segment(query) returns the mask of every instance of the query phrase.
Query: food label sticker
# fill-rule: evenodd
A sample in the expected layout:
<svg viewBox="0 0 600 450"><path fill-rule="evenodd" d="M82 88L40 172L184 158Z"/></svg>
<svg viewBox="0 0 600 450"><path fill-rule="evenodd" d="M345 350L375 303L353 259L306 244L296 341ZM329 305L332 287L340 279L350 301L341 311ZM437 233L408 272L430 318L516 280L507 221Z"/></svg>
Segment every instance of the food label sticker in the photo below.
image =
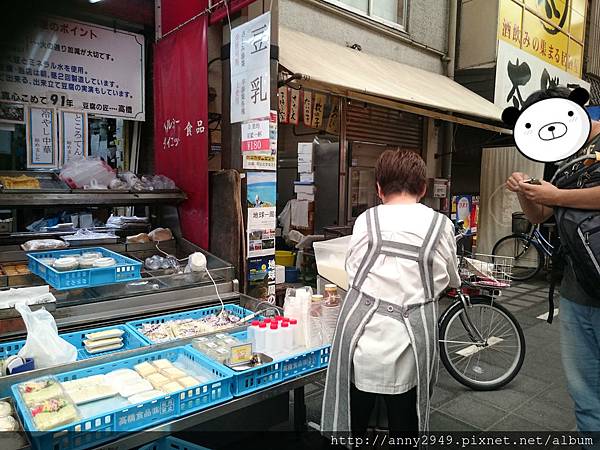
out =
<svg viewBox="0 0 600 450"><path fill-rule="evenodd" d="M253 355L252 344L248 343L249 344L243 344L231 347L230 364L234 365L237 364L245 363L251 360Z"/></svg>

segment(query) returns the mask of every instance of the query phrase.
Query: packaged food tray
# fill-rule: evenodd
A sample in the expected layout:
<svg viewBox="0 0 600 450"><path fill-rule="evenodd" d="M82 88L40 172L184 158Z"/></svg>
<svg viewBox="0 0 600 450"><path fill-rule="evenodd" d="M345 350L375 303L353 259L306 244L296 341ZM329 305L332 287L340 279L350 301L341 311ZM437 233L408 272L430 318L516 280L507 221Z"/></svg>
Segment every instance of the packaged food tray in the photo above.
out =
<svg viewBox="0 0 600 450"><path fill-rule="evenodd" d="M216 306L189 311L153 317L127 322L125 323L137 333L140 338L149 345L156 343L152 341L139 331L143 324L159 324L174 320L193 319L199 319L210 315L219 313L222 307L220 305ZM224 306L225 310L241 318L243 318L253 314L253 312L238 305L232 304L225 304ZM227 329L223 329L225 332Z"/></svg>
<svg viewBox="0 0 600 450"><path fill-rule="evenodd" d="M142 446L137 450L210 450L205 447L200 446L171 436L167 436L158 440L146 445Z"/></svg>
<svg viewBox="0 0 600 450"><path fill-rule="evenodd" d="M28 253L29 267L32 273L42 278L55 289L61 290L86 287L91 287L117 283L127 282L140 279L142 263L101 247L84 248ZM99 252L105 257L115 258L116 265L105 268L98 268L80 269L69 271L59 271L41 261L41 259L50 258L56 259L62 257L80 255L84 252Z"/></svg>
<svg viewBox="0 0 600 450"><path fill-rule="evenodd" d="M76 370L56 375L57 380L63 382L110 372L117 369L131 368L135 365L143 362L164 359L174 362L183 356L214 375L219 379L140 403L118 408L45 432L37 431L28 413L27 408L18 391L18 384L11 386L12 393L16 401L18 412L29 434L34 447L39 450L81 450L94 447L101 443L118 438L123 433L137 431L222 403L232 398L231 387L232 376L229 372L224 370L217 364L200 354L185 347L177 347L171 349L149 353L83 369Z"/></svg>
<svg viewBox="0 0 600 450"><path fill-rule="evenodd" d="M271 363L263 364L254 368L239 372L233 370L226 366L216 363L230 371L233 377L233 392L234 396L242 396L319 369L326 367L329 363L330 347L331 346L327 345L272 361ZM239 332L230 334L241 341L247 340L247 332ZM202 355L202 353L192 347L192 349Z"/></svg>
<svg viewBox="0 0 600 450"><path fill-rule="evenodd" d="M115 325L106 327L85 330L69 333L60 333L59 336L63 338L77 348L78 354L78 360L83 360L106 355L139 348L148 344L142 339L126 325ZM124 346L119 349L92 354L87 352L84 345L85 335L92 333L116 329L124 331L122 337ZM0 361L9 357L9 356L16 355L25 344L26 340L20 340L8 342L0 343Z"/></svg>

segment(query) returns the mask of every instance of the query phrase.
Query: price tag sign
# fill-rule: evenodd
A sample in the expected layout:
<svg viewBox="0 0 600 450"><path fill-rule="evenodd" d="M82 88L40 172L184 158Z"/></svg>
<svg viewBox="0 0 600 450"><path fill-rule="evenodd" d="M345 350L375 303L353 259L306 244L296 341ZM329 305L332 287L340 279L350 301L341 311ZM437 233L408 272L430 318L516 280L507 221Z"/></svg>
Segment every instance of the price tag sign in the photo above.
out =
<svg viewBox="0 0 600 450"><path fill-rule="evenodd" d="M230 365L233 365L245 363L249 362L252 358L253 354L252 344L248 343L249 344L243 344L231 347Z"/></svg>

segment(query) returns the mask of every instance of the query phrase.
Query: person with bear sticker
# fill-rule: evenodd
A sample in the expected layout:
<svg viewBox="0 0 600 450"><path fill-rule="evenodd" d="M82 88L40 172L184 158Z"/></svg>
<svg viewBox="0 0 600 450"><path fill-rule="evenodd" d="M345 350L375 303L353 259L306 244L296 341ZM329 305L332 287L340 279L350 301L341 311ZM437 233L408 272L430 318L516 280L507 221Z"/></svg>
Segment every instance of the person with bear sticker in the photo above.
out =
<svg viewBox="0 0 600 450"><path fill-rule="evenodd" d="M543 223L554 214L561 242L559 257L553 259L553 267L564 260L564 274L560 291L561 354L569 392L574 402L578 429L581 433L600 432L600 321L600 165L598 156L600 151L600 122L591 121L584 106L589 99L589 93L583 88L570 89L559 86L546 90L536 91L527 98L521 110L511 107L504 109L502 120L513 128L514 139L519 151L529 159L546 163L560 163L552 183L532 179L522 172L515 172L507 180L506 187L517 195L523 211L532 223ZM551 306L553 289L551 285Z"/></svg>

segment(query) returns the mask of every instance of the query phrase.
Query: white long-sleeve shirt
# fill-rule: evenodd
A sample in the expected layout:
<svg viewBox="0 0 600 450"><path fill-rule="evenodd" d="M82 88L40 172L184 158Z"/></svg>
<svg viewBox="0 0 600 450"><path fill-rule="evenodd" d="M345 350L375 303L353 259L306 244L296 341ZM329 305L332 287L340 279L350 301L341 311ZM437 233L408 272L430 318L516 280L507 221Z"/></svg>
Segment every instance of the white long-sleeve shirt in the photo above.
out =
<svg viewBox="0 0 600 450"><path fill-rule="evenodd" d="M353 356L353 382L358 389L367 392L386 394L398 394L406 392L417 385L416 367L409 336L404 323L385 315L375 314L366 325L363 334L359 339ZM366 294L401 306L423 302L425 294L417 262L380 254L364 283L356 287ZM429 207L417 203L411 204L382 205L378 207L382 239L414 245L422 246L435 212ZM450 220L446 219L441 231L442 235L436 248L433 263L434 292L436 299L447 286L460 287L460 280L457 268L456 245L453 226ZM346 269L350 286L367 251L369 243L366 216L364 212L355 222L346 262Z"/></svg>

